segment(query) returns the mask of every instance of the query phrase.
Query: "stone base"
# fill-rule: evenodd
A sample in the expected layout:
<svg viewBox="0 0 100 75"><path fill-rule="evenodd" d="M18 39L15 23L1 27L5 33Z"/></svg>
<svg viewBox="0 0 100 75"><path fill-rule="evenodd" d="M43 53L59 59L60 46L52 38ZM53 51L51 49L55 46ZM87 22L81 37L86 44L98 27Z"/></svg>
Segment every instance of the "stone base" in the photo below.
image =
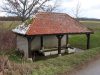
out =
<svg viewBox="0 0 100 75"><path fill-rule="evenodd" d="M58 56L63 56L60 54L58 54Z"/></svg>
<svg viewBox="0 0 100 75"><path fill-rule="evenodd" d="M33 61L32 58L27 58L28 61Z"/></svg>

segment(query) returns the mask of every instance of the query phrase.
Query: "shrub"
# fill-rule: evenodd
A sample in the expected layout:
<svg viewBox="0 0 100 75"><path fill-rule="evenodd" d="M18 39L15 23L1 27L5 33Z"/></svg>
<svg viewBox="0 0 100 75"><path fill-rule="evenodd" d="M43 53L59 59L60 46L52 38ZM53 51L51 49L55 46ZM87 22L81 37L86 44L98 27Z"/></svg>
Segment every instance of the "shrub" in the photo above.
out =
<svg viewBox="0 0 100 75"><path fill-rule="evenodd" d="M9 61L7 56L0 56L0 75L32 75L32 70L31 65L30 65L26 63L21 63L21 64L10 62L12 61Z"/></svg>
<svg viewBox="0 0 100 75"><path fill-rule="evenodd" d="M0 33L0 50L6 50L11 49L16 47L16 35L11 32L12 31L5 30L1 30Z"/></svg>

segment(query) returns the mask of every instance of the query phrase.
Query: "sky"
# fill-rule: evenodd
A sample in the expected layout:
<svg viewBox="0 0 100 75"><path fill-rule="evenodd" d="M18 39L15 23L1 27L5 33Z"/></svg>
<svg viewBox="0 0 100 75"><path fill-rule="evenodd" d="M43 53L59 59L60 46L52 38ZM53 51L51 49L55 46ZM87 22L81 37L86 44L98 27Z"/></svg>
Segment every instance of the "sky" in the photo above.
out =
<svg viewBox="0 0 100 75"><path fill-rule="evenodd" d="M70 16L75 17L74 13L75 14L75 10L76 10L77 5L79 3L80 9L79 9L79 17L96 18L100 19L100 0L59 0L59 7L58 9L57 12L66 13L69 14ZM5 16L6 15L6 13L2 13L2 12L0 12L0 16ZM2 3L1 1L0 3ZM2 1L2 0L1 0ZM58 1L58 0L57 1ZM1 5L1 4L0 4Z"/></svg>
<svg viewBox="0 0 100 75"><path fill-rule="evenodd" d="M77 5L79 2L80 7L79 12L80 10L79 17L83 17L94 18L99 18L100 20L100 0L62 0L61 7L63 10L62 11L67 13L71 15L72 16L74 16Z"/></svg>

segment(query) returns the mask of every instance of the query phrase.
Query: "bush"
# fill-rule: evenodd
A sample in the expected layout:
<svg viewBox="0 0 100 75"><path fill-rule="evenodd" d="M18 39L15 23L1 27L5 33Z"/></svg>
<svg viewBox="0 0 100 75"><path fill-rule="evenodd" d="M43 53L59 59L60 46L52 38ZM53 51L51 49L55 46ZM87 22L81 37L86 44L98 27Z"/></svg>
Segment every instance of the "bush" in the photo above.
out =
<svg viewBox="0 0 100 75"><path fill-rule="evenodd" d="M5 30L1 30L0 33L0 50L6 50L11 49L16 47L16 35L11 32L12 31Z"/></svg>
<svg viewBox="0 0 100 75"><path fill-rule="evenodd" d="M14 63L10 61L9 60L7 56L0 56L0 75L32 75L32 70L31 65L27 64L28 63L24 63L18 64L19 63Z"/></svg>

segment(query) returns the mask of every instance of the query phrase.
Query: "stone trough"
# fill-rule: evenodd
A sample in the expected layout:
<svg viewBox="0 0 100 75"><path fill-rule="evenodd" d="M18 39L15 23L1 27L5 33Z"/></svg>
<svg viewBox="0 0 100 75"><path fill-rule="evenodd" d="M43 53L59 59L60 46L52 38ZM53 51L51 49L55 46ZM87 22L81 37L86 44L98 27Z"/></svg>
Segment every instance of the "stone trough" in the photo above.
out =
<svg viewBox="0 0 100 75"><path fill-rule="evenodd" d="M70 53L77 53L85 51L84 50L76 48L70 49L72 48L67 48L69 49L62 49L61 51L62 55L64 53L72 54ZM46 48L45 50L40 50L41 53L45 56L55 55L58 54L58 50L57 49L55 50L48 50L48 48L46 52Z"/></svg>
<svg viewBox="0 0 100 75"><path fill-rule="evenodd" d="M56 51L51 51L43 52L44 57L45 56L54 55L58 54L58 53L57 49ZM61 50L61 53L65 53L67 51L65 50Z"/></svg>

